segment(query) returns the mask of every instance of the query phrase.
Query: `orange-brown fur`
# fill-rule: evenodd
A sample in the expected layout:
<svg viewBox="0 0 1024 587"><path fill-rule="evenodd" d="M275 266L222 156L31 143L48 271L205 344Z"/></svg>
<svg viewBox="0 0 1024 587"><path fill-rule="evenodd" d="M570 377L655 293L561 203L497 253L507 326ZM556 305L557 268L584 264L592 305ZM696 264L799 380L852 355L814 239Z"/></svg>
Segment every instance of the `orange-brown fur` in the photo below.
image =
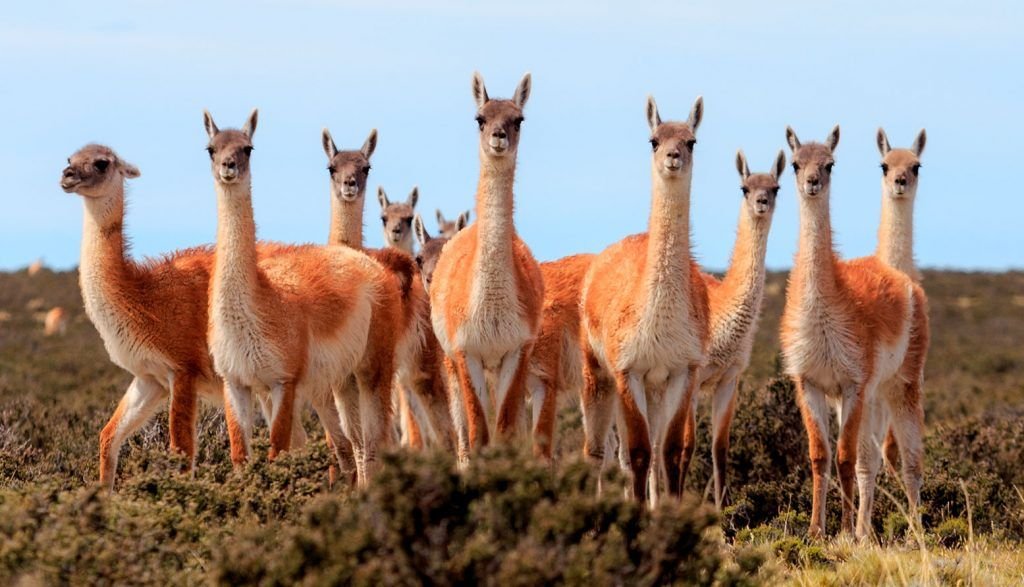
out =
<svg viewBox="0 0 1024 587"><path fill-rule="evenodd" d="M892 149L884 129L879 128L876 137L878 147L882 160L880 166L882 170L882 218L879 226L876 256L884 263L905 273L919 283L921 276L916 267L913 245L913 216L921 164L920 159L926 143L927 136L924 128L919 132L909 149ZM895 473L899 470L899 451L896 436L890 427L884 443L884 453L891 470Z"/></svg>
<svg viewBox="0 0 1024 587"><path fill-rule="evenodd" d="M525 389L530 351L539 328L543 289L543 282L537 262L516 233L513 221L513 184L523 107L529 95L531 78L524 76L511 100L490 100L481 77L476 73L473 84L480 135L479 151L481 168L477 194L476 223L452 237L445 246L437 264L430 293L434 329L451 365L450 378L458 380L462 402L456 395L452 401L458 434L460 462L466 462L470 445L477 447L487 443L493 431L506 438L514 432L525 398ZM496 412L492 432L485 411L485 404ZM488 372L495 376L496 382L489 387L485 381ZM485 400L488 387L493 393Z"/></svg>
<svg viewBox="0 0 1024 587"><path fill-rule="evenodd" d="M710 338L707 364L700 369L699 385L711 399L712 452L715 505L722 507L725 497L726 465L730 427L736 403L736 390L739 378L748 365L763 298L766 246L779 187L778 178L784 170L786 160L783 152L779 152L770 173L751 174L741 150L736 159L743 195L736 239L728 270L721 281L708 273L701 274L708 290L710 309ZM694 394L680 445L673 445L674 449L685 451L687 461L695 450L696 406L699 394ZM669 438L675 438L680 422L674 421L675 429L669 428ZM683 455L673 455L668 460L684 459Z"/></svg>
<svg viewBox="0 0 1024 587"><path fill-rule="evenodd" d="M582 384L582 364L579 352L580 346L580 299L584 279L596 255L590 254L579 254L539 264L544 283L544 298L540 330L533 350L529 382L533 406L534 452L550 460L554 442L554 431L558 397L563 393L581 390Z"/></svg>
<svg viewBox="0 0 1024 587"><path fill-rule="evenodd" d="M916 510L920 492L923 420L920 393L928 336L927 307L923 292L910 278L872 257L841 262L832 244L829 210L830 175L840 130L836 127L825 144L801 144L790 128L786 136L792 149L801 209L801 240L787 290L787 299L781 327L781 341L787 372L796 379L799 403L808 434L814 486L810 533L817 536L823 534L831 454L826 421L829 401L839 409L840 433L837 450L838 468L843 499L842 530L854 531L854 481L860 486L860 507L855 520L858 538L869 534L875 478L881 461L880 445L887 421L891 417L903 452L903 474L911 510Z"/></svg>
<svg viewBox="0 0 1024 587"><path fill-rule="evenodd" d="M387 441L386 430L390 420L390 383L394 373L395 350L402 329L401 302L403 288L399 278L362 254L344 247L295 246L285 255L257 263L249 165L251 139L256 122L255 110L241 131L220 131L207 112L205 121L210 140L211 165L218 194L218 234L211 288L210 338L215 367L225 380L225 391L233 460L238 464L248 456L252 390L268 389L273 400L270 458L289 448L295 399L303 396L312 400L332 441L342 430L354 449L358 481L365 485L376 463L377 449ZM340 432L328 408L327 392L332 392L341 423ZM368 336L371 323L377 329Z"/></svg>
<svg viewBox="0 0 1024 587"><path fill-rule="evenodd" d="M707 288L691 255L689 241L689 208L695 133L703 113L702 99L697 98L688 121L662 123L653 98L648 99L647 116L652 135L652 202L648 233L628 237L599 253L586 277L582 295L584 372L583 409L586 434L584 452L591 460L603 461L607 433L614 411L613 385L619 398L620 437L624 438L633 475L633 493L638 500L656 500L661 481L667 476L669 492L679 494L689 461L664 459L676 453L677 438L665 435L672 416L684 423L697 382L697 369L704 363L709 339L709 313Z"/></svg>
<svg viewBox="0 0 1024 587"><path fill-rule="evenodd" d="M448 408L448 397L438 343L430 325L429 299L418 270L409 254L396 247L365 252L393 271L399 267L395 263L401 258L401 273L410 275L408 283L402 282L407 294L403 298L402 314L405 318L402 335L404 350L399 356L396 391L399 395L399 408L406 441L413 446L422 446L424 435L420 427L430 425L442 445L451 446L454 441L450 414ZM339 151L328 130L324 128L322 138L331 178L332 206L332 228L328 244L349 246L364 251L361 233L364 196L370 157L375 149L377 138L376 131L372 132L360 151ZM429 422L418 423L410 407L410 399L405 394L408 388L417 394L426 409ZM410 209L419 195L410 196Z"/></svg>

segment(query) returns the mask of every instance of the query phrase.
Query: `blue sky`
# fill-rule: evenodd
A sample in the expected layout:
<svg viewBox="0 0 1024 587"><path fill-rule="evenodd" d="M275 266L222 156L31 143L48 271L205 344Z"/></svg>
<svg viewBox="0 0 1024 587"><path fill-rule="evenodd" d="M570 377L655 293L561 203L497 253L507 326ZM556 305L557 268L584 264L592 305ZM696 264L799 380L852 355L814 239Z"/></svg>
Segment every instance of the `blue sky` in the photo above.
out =
<svg viewBox="0 0 1024 587"><path fill-rule="evenodd" d="M222 127L240 125L252 106L261 108L254 158L254 202L260 237L285 241L323 242L328 228L328 179L318 133L328 125L341 149L358 147L373 126L381 132L369 186L383 185L394 199L419 185L421 211L432 221L435 206L452 215L471 206L478 171L471 72L481 70L492 96L509 96L525 70L533 73L533 91L526 112L517 178L517 227L540 260L600 248L646 227L650 188L644 97L654 94L664 119L684 118L698 93L705 97L705 117L698 136L691 212L695 249L705 266L719 269L727 264L740 203L733 153L742 146L754 171L767 169L790 123L804 140L821 139L837 121L843 127L833 185L833 224L843 256L864 255L874 248L881 202L875 129L883 124L894 146L907 146L922 126L929 131L916 215L918 260L924 266L996 269L1024 266L1024 199L1019 196L1018 144L1024 137L1024 41L1024 10L1014 1L828 2L697 2L507 1L502 3L385 1L365 5L324 0L214 2L21 2L5 7L0 26L0 105L4 114L0 140L3 212L0 216L0 269L17 268L40 256L54 267L74 267L78 260L82 205L56 185L66 157L86 142L108 143L143 172L130 186L127 225L137 255L152 255L214 239L216 218L201 112L208 107ZM769 244L768 265L778 269L790 265L798 234L792 174L786 172ZM368 244L381 244L376 198L367 197Z"/></svg>

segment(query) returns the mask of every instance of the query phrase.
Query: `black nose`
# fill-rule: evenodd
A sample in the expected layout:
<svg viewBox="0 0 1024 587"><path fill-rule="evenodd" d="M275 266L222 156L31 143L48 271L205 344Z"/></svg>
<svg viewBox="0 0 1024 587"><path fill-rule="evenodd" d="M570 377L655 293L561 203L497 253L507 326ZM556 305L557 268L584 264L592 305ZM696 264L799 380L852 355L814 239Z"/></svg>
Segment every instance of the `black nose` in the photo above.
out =
<svg viewBox="0 0 1024 587"><path fill-rule="evenodd" d="M895 178L895 184L902 186L905 186L907 182L906 177L902 176Z"/></svg>
<svg viewBox="0 0 1024 587"><path fill-rule="evenodd" d="M757 203L763 205L767 205L768 203L768 199L766 198L759 198L757 201Z"/></svg>
<svg viewBox="0 0 1024 587"><path fill-rule="evenodd" d="M347 186L351 187L355 187L356 186L356 182L355 178L350 177L345 180L344 184Z"/></svg>
<svg viewBox="0 0 1024 587"><path fill-rule="evenodd" d="M678 150L672 150L667 153L667 156L670 158L676 159L680 158L681 154Z"/></svg>
<svg viewBox="0 0 1024 587"><path fill-rule="evenodd" d="M500 139L504 139L508 136L507 135L504 129L497 129L492 133L492 137L493 136Z"/></svg>
<svg viewBox="0 0 1024 587"><path fill-rule="evenodd" d="M70 167L63 169L63 177L67 178L72 176L74 172L73 171Z"/></svg>
<svg viewBox="0 0 1024 587"><path fill-rule="evenodd" d="M237 164L233 161L225 161L224 163L223 161L223 166L227 168L228 169L235 169L236 165Z"/></svg>

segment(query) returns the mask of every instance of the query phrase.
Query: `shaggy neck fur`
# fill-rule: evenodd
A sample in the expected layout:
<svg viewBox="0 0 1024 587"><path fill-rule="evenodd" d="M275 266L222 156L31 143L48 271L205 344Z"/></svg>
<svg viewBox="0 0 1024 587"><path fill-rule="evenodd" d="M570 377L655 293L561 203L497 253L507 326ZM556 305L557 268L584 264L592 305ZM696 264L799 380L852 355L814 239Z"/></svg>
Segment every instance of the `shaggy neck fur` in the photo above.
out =
<svg viewBox="0 0 1024 587"><path fill-rule="evenodd" d="M134 288L130 278L132 274L130 262L126 258L126 247L123 231L124 201L124 182L113 182L110 193L101 198L85 197L85 208L80 266L80 283L84 293L86 308L92 318L97 308L98 296L102 296L103 300L122 299ZM108 288L118 295L104 295Z"/></svg>
<svg viewBox="0 0 1024 587"><path fill-rule="evenodd" d="M728 302L724 306L724 312L739 330L746 331L755 321L761 305L765 278L765 259L770 220L764 217L754 217L745 208L741 213L735 243L728 270L723 279L721 287L730 294Z"/></svg>
<svg viewBox="0 0 1024 587"><path fill-rule="evenodd" d="M809 296L818 297L834 293L835 285L835 253L833 247L829 205L830 189L825 189L816 196L809 198L801 192L799 199L800 204L800 237L793 271L802 276L805 287L804 293Z"/></svg>
<svg viewBox="0 0 1024 587"><path fill-rule="evenodd" d="M915 263L913 251L913 230L914 196L910 194L897 198L887 194L883 187L882 212L878 236L878 246L876 254L881 261L913 277L916 273Z"/></svg>
<svg viewBox="0 0 1024 587"><path fill-rule="evenodd" d="M513 219L513 188L515 168L515 161L497 161L481 153L481 169L476 198L477 230L478 246L475 273L477 277L477 283L482 283L485 290L489 289L486 284L495 282L502 283L515 276L512 245L515 235Z"/></svg>
<svg viewBox="0 0 1024 587"><path fill-rule="evenodd" d="M662 299L663 295L676 295L680 292L690 292L691 268L689 210L692 172L688 170L683 176L666 179L655 168L652 172L653 178L652 201L649 223L649 236L644 278L648 293L648 309L670 300Z"/></svg>
<svg viewBox="0 0 1024 587"><path fill-rule="evenodd" d="M215 181L218 209L218 224L214 276L212 286L212 316L222 316L226 312L236 313L242 311L251 310L251 292L255 290L258 282L257 271L255 225L251 200L251 183L247 180L239 184L227 185ZM254 312L245 312L251 316Z"/></svg>
<svg viewBox="0 0 1024 587"><path fill-rule="evenodd" d="M344 245L359 249L363 247L363 232L364 194L360 193L354 201L346 201L332 193L331 198L331 220L328 244L333 245Z"/></svg>

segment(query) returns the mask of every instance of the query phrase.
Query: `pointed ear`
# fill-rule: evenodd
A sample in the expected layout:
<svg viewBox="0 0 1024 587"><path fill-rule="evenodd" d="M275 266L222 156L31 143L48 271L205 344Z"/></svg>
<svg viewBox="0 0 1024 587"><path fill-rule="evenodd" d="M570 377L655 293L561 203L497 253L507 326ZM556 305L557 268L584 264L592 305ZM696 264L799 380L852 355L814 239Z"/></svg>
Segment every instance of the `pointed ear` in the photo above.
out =
<svg viewBox="0 0 1024 587"><path fill-rule="evenodd" d="M702 96L698 96L693 105L689 116L688 123L695 134L701 122L703 115L703 100Z"/></svg>
<svg viewBox="0 0 1024 587"><path fill-rule="evenodd" d="M801 144L795 132L791 127L787 125L785 132L787 143L793 152L800 148Z"/></svg>
<svg viewBox="0 0 1024 587"><path fill-rule="evenodd" d="M885 132L883 128L879 127L876 136L876 141L880 154L883 158L891 151L891 147L889 141Z"/></svg>
<svg viewBox="0 0 1024 587"><path fill-rule="evenodd" d="M208 110L204 109L203 113L204 117L204 126L207 132L210 139L215 138L213 137L220 132L212 117Z"/></svg>
<svg viewBox="0 0 1024 587"><path fill-rule="evenodd" d="M118 160L118 164L120 168L122 175L126 178L138 178L141 174L140 170L135 166L123 161Z"/></svg>
<svg viewBox="0 0 1024 587"><path fill-rule="evenodd" d="M738 150L736 156L736 167L740 177L744 180L749 177L750 173L747 161L744 154L742 150Z"/></svg>
<svg viewBox="0 0 1024 587"><path fill-rule="evenodd" d="M420 214L416 213L414 217L413 226L415 236L421 248L423 247L430 238L430 236L425 228L423 220Z"/></svg>
<svg viewBox="0 0 1024 587"><path fill-rule="evenodd" d="M390 204L389 200L385 191L382 186L378 186L378 200L382 209L386 209Z"/></svg>
<svg viewBox="0 0 1024 587"><path fill-rule="evenodd" d="M440 209L436 209L436 218L439 226L444 224L445 220L443 215Z"/></svg>
<svg viewBox="0 0 1024 587"><path fill-rule="evenodd" d="M406 202L411 208L415 208L419 197L418 186L414 186L412 190L407 198Z"/></svg>
<svg viewBox="0 0 1024 587"><path fill-rule="evenodd" d="M646 116L649 127L653 134L657 128L661 123L660 115L653 95L649 95L647 98L646 109Z"/></svg>
<svg viewBox="0 0 1024 587"><path fill-rule="evenodd" d="M520 81L513 96L513 102L521 109L523 109L530 95L532 80L531 75L528 71Z"/></svg>
<svg viewBox="0 0 1024 587"><path fill-rule="evenodd" d="M258 110L254 108L251 113L249 117L241 129L241 132L247 136L251 140L257 125L258 119Z"/></svg>
<svg viewBox="0 0 1024 587"><path fill-rule="evenodd" d="M829 147L830 151L834 152L839 142L840 134L840 128L838 124L834 126L834 127L826 139L825 144Z"/></svg>
<svg viewBox="0 0 1024 587"><path fill-rule="evenodd" d="M322 146L329 161L337 154L338 150L328 129L325 127L322 131Z"/></svg>
<svg viewBox="0 0 1024 587"><path fill-rule="evenodd" d="M921 156L925 147L926 141L926 134L925 129L921 129L914 142L911 147L911 150L919 157Z"/></svg>
<svg viewBox="0 0 1024 587"><path fill-rule="evenodd" d="M481 108L489 99L482 75L478 72L474 72L472 82L472 91L475 102L478 108Z"/></svg>
<svg viewBox="0 0 1024 587"><path fill-rule="evenodd" d="M460 231L468 225L471 211L467 210L458 216L456 223L456 232Z"/></svg>
<svg viewBox="0 0 1024 587"><path fill-rule="evenodd" d="M377 129L372 129L360 150L360 151L368 161L376 149L378 134Z"/></svg>
<svg viewBox="0 0 1024 587"><path fill-rule="evenodd" d="M771 174L774 179L778 180L784 172L786 164L786 158L783 150L780 149L775 160L774 165L771 171Z"/></svg>

